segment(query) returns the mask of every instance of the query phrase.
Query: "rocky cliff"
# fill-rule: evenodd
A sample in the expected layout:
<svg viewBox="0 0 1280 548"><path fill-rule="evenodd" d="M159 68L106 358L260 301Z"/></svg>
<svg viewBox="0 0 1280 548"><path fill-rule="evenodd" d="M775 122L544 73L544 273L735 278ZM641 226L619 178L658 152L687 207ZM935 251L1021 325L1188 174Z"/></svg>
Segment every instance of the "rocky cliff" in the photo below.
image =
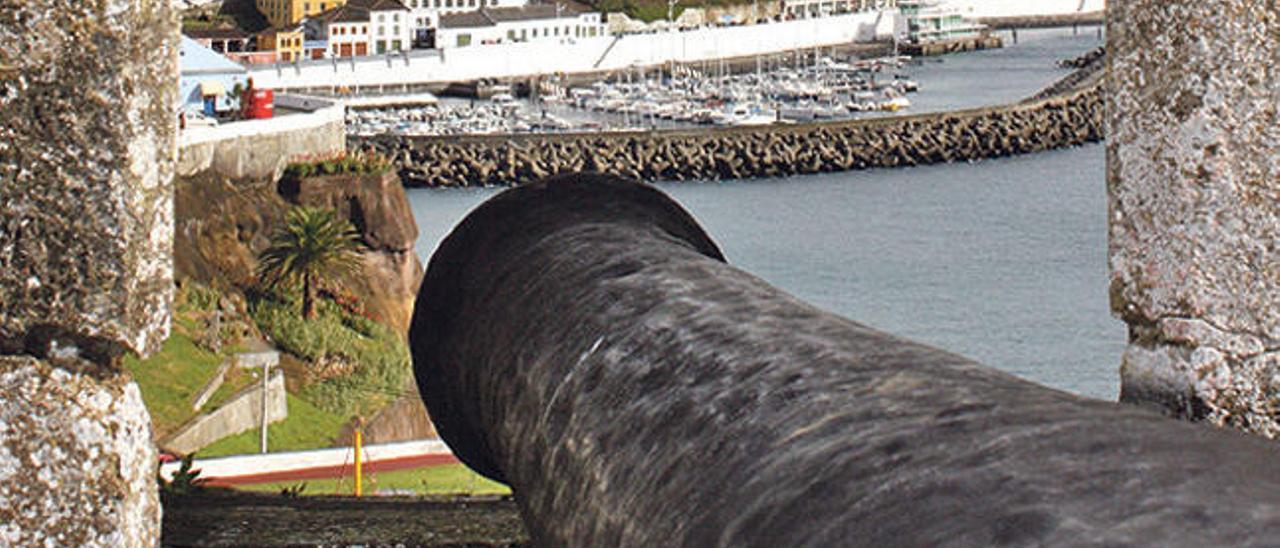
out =
<svg viewBox="0 0 1280 548"><path fill-rule="evenodd" d="M404 335L407 329L423 268L413 248L418 232L407 198L398 178L392 173L380 176L337 175L299 180L233 179L210 170L177 179L176 190L175 268L178 275L227 289L247 290L256 283L257 254L266 247L272 232L293 204L333 208L354 224L367 248L361 255L362 269L343 284L342 290L355 296L369 316ZM415 395L398 399L367 422L367 431L375 432L376 441L392 441L436 436L421 400Z"/></svg>
<svg viewBox="0 0 1280 548"><path fill-rule="evenodd" d="M373 177L344 175L278 182L262 179L234 180L209 170L198 174L178 179L176 187L176 212L175 267L178 274L207 284L245 290L256 283L257 254L266 247L271 234L290 206L301 205L333 208L354 224L367 248L361 255L362 269L340 288L354 295L370 317L405 334L422 267L413 249L418 230L402 187L394 174Z"/></svg>

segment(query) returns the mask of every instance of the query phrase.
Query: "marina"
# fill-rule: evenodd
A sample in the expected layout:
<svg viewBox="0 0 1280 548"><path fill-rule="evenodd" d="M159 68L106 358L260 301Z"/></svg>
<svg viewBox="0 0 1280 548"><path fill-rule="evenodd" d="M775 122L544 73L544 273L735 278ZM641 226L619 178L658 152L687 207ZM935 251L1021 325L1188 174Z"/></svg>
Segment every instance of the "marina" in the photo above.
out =
<svg viewBox="0 0 1280 548"><path fill-rule="evenodd" d="M360 136L385 134L416 135L439 135L595 131L620 131L704 125L737 126L847 119L869 112L906 110L912 105L906 94L918 92L920 85L902 71L911 58L898 56L868 59L837 59L815 53L808 55L758 57L755 71L733 74L721 64L709 70L680 65L660 70L636 68L587 85L563 86L548 82L538 88L532 98L517 100L509 87L497 87L487 101L445 99L432 104L409 107L353 110L348 117L348 133Z"/></svg>
<svg viewBox="0 0 1280 548"><path fill-rule="evenodd" d="M726 64L709 62L645 70L638 67L615 73L594 83L569 86L546 80L530 97L516 97L512 89L499 86L487 101L441 97L427 104L376 109L350 109L347 121L348 134L362 136L388 134L413 136L636 131L640 130L805 122L880 117L971 108L1015 102L1035 94L1048 83L1071 72L1058 63L1096 45L1101 41L1095 29L1055 28L1022 32L1018 43L1008 48L963 53L939 58L881 57L866 59L850 59L812 51L807 54L760 56L754 67L732 71Z"/></svg>

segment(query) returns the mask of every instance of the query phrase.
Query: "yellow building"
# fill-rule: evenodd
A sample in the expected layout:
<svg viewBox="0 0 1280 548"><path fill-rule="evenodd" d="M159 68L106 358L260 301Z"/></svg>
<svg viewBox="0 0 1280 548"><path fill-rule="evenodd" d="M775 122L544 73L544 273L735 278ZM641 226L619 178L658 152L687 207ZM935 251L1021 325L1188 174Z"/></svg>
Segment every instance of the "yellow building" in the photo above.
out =
<svg viewBox="0 0 1280 548"><path fill-rule="evenodd" d="M292 27L276 28L263 31L257 35L257 50L262 51L276 51L278 61L293 61L302 58L304 36L303 29L297 25Z"/></svg>
<svg viewBox="0 0 1280 548"><path fill-rule="evenodd" d="M268 20L273 28L292 26L305 18L345 4L347 0L255 0L256 7Z"/></svg>

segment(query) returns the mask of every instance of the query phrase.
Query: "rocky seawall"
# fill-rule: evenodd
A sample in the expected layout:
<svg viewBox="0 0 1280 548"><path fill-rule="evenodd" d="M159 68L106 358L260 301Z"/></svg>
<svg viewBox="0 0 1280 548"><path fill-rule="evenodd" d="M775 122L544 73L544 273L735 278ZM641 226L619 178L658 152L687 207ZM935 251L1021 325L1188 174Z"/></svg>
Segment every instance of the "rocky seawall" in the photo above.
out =
<svg viewBox="0 0 1280 548"><path fill-rule="evenodd" d="M347 141L350 149L378 151L394 160L406 185L435 187L517 185L559 173L579 171L605 172L645 180L708 180L783 176L974 160L1042 151L1103 140L1104 96L1099 78L1048 97L997 107L879 119L738 128L706 128L613 133L423 137L392 136L352 137Z"/></svg>

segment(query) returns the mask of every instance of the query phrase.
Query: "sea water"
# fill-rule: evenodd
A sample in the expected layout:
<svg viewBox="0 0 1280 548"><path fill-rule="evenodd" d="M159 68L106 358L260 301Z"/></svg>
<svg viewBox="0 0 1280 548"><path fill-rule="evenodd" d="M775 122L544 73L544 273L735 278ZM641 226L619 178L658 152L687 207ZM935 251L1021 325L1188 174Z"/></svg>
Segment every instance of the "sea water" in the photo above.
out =
<svg viewBox="0 0 1280 548"><path fill-rule="evenodd" d="M1066 391L1111 400L1118 395L1118 366L1125 339L1125 326L1108 312L1106 251L1106 197L1103 145L1088 146L977 162L744 181L659 183L659 187L687 208L722 247L730 262L813 304L872 327L952 351L1030 380ZM913 75L926 90L912 99L926 108L962 108L1009 102L1031 94L1068 72L1052 67L1057 60L1078 55L1099 44L1094 29L1082 27L1077 35L1070 28L1019 32L1019 44L998 50L953 55L921 64ZM416 249L425 262L448 231L470 210L502 189L409 189L409 196L421 234Z"/></svg>

